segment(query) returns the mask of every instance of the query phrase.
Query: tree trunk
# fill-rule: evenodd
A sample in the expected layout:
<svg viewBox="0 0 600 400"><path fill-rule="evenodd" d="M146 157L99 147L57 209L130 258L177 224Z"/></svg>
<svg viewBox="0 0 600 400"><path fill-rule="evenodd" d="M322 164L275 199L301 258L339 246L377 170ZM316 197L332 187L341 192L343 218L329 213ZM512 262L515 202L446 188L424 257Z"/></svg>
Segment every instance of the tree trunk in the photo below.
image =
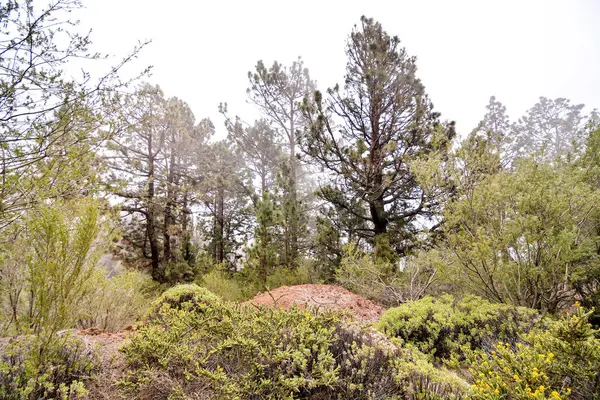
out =
<svg viewBox="0 0 600 400"><path fill-rule="evenodd" d="M188 209L188 190L186 189L183 194L182 209L181 222L182 220L182 242L183 246L182 251L183 257L186 262L192 260L191 241L191 236L188 227L189 223L189 219L188 214L190 212Z"/></svg>
<svg viewBox="0 0 600 400"><path fill-rule="evenodd" d="M383 158L379 120L381 115L380 106L380 94L375 90L372 96L374 100L372 104L371 114L370 118L372 135L371 139L370 160L370 164L373 180L371 190L371 200L369 203L370 212L374 227L375 236L387 233L387 227L388 221L386 217L383 198Z"/></svg>
<svg viewBox="0 0 600 400"><path fill-rule="evenodd" d="M215 229L215 261L220 264L224 259L224 195L224 191L221 187L218 191L216 208Z"/></svg>
<svg viewBox="0 0 600 400"><path fill-rule="evenodd" d="M290 193L289 193L292 210L290 214L289 229L289 243L286 247L290 250L287 256L286 264L289 266L295 265L298 253L298 221L299 217L298 212L297 187L297 170L295 150L296 143L294 113L294 102L292 98L290 106L290 132L289 136L290 162Z"/></svg>
<svg viewBox="0 0 600 400"><path fill-rule="evenodd" d="M147 236L150 244L151 256L151 272L153 279L159 282L164 282L164 272L160 265L160 258L158 242L156 230L155 212L154 197L155 193L154 180L154 156L152 146L152 134L150 134L147 141L148 145L148 183L147 200L148 204L147 215Z"/></svg>
<svg viewBox="0 0 600 400"><path fill-rule="evenodd" d="M174 150L171 150L171 153L169 163L169 169L167 177L167 197L164 212L164 227L163 231L164 243L164 259L166 263L174 262L175 258L172 253L171 246L171 240L170 229L173 224L173 213L172 211L174 203L174 199L175 189L174 191L175 181L174 175L175 161Z"/></svg>

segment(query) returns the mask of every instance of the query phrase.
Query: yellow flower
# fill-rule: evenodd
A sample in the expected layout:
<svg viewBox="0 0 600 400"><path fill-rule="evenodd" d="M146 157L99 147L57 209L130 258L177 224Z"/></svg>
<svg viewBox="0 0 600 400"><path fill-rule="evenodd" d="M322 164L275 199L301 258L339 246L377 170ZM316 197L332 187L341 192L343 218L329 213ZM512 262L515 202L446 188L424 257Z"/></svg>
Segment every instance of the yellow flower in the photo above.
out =
<svg viewBox="0 0 600 400"><path fill-rule="evenodd" d="M500 393L498 389L495 389L494 392L494 394L498 395Z"/></svg>
<svg viewBox="0 0 600 400"><path fill-rule="evenodd" d="M543 393L545 391L545 387L543 386L539 386L538 390Z"/></svg>
<svg viewBox="0 0 600 400"><path fill-rule="evenodd" d="M538 378L539 374L537 371L533 371L532 373L532 377L536 378L537 376Z"/></svg>
<svg viewBox="0 0 600 400"><path fill-rule="evenodd" d="M520 343L517 343L517 346L519 349L523 347L524 346Z"/></svg>
<svg viewBox="0 0 600 400"><path fill-rule="evenodd" d="M551 393L551 397L554 399L555 399L559 400L560 398L560 396L558 392L554 391Z"/></svg>
<svg viewBox="0 0 600 400"><path fill-rule="evenodd" d="M513 377L515 381L518 381L519 380L519 376L515 374Z"/></svg>

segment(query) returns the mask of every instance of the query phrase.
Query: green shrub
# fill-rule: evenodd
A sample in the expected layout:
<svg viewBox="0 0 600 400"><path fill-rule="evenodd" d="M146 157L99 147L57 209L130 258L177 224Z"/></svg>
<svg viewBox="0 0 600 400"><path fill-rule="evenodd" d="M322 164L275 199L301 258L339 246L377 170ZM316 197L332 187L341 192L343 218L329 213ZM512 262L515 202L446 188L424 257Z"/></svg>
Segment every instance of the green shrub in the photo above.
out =
<svg viewBox="0 0 600 400"><path fill-rule="evenodd" d="M78 326L83 329L94 327L107 331L118 331L137 321L144 315L149 301L156 296L157 285L148 274L137 271L129 271L107 278L104 271L97 270L92 280L91 289L80 306L78 321Z"/></svg>
<svg viewBox="0 0 600 400"><path fill-rule="evenodd" d="M52 347L47 347L33 336L23 336L5 345L0 352L0 398L8 400L69 399L79 398L87 393L83 384L97 369L97 360L95 355L85 348L82 342L68 336L63 337Z"/></svg>
<svg viewBox="0 0 600 400"><path fill-rule="evenodd" d="M401 269L398 262L390 261L389 248L384 239L381 245L374 254L366 253L353 244L345 246L343 257L339 266L336 270L335 277L337 282L351 291L389 307L398 305L408 300L416 300L422 298L426 293L430 292L441 263L432 256L436 252L422 253L415 257L407 257Z"/></svg>
<svg viewBox="0 0 600 400"><path fill-rule="evenodd" d="M7 307L10 322L2 327L8 334L25 334L34 333L51 341L57 331L73 327L77 321L81 303L90 289L95 267L100 255L105 251L111 236L110 231L109 220L101 218L98 203L84 199L71 201L57 201L49 205L43 204L25 214L16 241L0 246L0 277L0 304Z"/></svg>
<svg viewBox="0 0 600 400"><path fill-rule="evenodd" d="M182 284L173 287L167 290L157 299L152 303L144 319L149 322L156 320L162 320L163 316L168 315L170 310L193 310L197 312L204 310L208 308L220 305L222 303L222 299L206 289L194 284Z"/></svg>
<svg viewBox="0 0 600 400"><path fill-rule="evenodd" d="M406 343L414 346L424 353L433 355L435 359L450 362L454 365L464 359L464 350L488 348L499 340L515 344L519 339L519 335L531 330L540 318L536 311L526 308L492 303L474 296L469 296L457 302L452 296L447 295L436 299L429 297L416 301L406 303L398 307L389 309L380 319L376 327L389 337L398 338Z"/></svg>
<svg viewBox="0 0 600 400"><path fill-rule="evenodd" d="M240 301L245 300L246 297L237 280L230 278L226 272L218 268L214 268L212 271L202 276L202 277L198 282L198 284L227 301Z"/></svg>
<svg viewBox="0 0 600 400"><path fill-rule="evenodd" d="M523 336L523 343L511 344L499 341L490 352L477 351L473 353L470 358L474 394L473 399L557 399L583 400L600 398L600 340L595 336L598 332L593 329L588 321L591 312L586 313L579 307L576 313L553 324L546 331L535 330Z"/></svg>
<svg viewBox="0 0 600 400"><path fill-rule="evenodd" d="M319 283L317 273L312 266L305 262L293 269L283 267L275 269L273 273L267 277L266 286L270 289L280 288L278 287L314 283Z"/></svg>
<svg viewBox="0 0 600 400"><path fill-rule="evenodd" d="M468 392L466 382L442 368L436 368L428 361L426 356L417 350L401 349L377 336L377 332L351 325L339 323L336 327L333 341L329 349L333 356L339 369L338 376L339 382L332 387L322 387L313 394L316 399L336 399L436 399L461 398Z"/></svg>
<svg viewBox="0 0 600 400"><path fill-rule="evenodd" d="M196 266L184 261L174 263L168 263L165 268L165 281L173 284L181 282L189 282L193 281L198 274L198 270Z"/></svg>
<svg viewBox="0 0 600 400"><path fill-rule="evenodd" d="M292 398L321 399L344 398L361 399L446 398L465 394L466 382L442 370L437 370L415 351L405 353L391 345L377 340L376 331L371 335L359 328L342 325L335 313L315 313L297 308L286 310L247 307L225 302L204 302L202 307L153 307L151 313L159 314L139 331L123 349L130 369L119 383L125 395L152 399L182 398L201 391L206 398L235 399L281 399ZM197 288L185 292L196 295Z"/></svg>

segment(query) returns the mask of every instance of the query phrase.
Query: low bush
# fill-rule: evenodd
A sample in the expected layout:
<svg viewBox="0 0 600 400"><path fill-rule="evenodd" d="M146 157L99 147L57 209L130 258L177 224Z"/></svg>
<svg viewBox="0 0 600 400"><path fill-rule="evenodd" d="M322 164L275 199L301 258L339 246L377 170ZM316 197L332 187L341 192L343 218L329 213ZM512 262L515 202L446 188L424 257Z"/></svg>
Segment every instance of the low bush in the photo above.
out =
<svg viewBox="0 0 600 400"><path fill-rule="evenodd" d="M192 282L199 273L198 267L189 263L184 261L173 263L168 263L165 268L165 282L173 284L183 282Z"/></svg>
<svg viewBox="0 0 600 400"><path fill-rule="evenodd" d="M158 286L147 274L136 271L129 271L107 278L103 271L97 270L92 280L91 288L85 299L80 305L78 320L78 326L84 329L94 327L107 331L118 331L139 320L144 314L150 301L155 297Z"/></svg>
<svg viewBox="0 0 600 400"><path fill-rule="evenodd" d="M214 268L213 270L203 276L197 281L199 285L207 289L213 293L219 296L224 300L229 301L241 301L247 299L238 281L228 276L228 273L218 268Z"/></svg>
<svg viewBox="0 0 600 400"><path fill-rule="evenodd" d="M336 270L335 275L336 282L354 292L389 307L396 306L407 301L420 299L432 290L432 285L435 281L438 274L438 266L439 260L432 260L432 257L424 253L416 257L409 257L405 259L401 266L399 262L389 260L389 256L377 257L377 254L370 254L363 251L351 243L344 248L344 253L340 265ZM390 249L384 244L380 252L386 253Z"/></svg>
<svg viewBox="0 0 600 400"><path fill-rule="evenodd" d="M173 287L167 290L152 303L144 318L148 322L160 321L165 316L169 315L169 311L173 310L178 311L194 311L197 313L214 307L222 303L222 299L206 289L194 284L182 284Z"/></svg>
<svg viewBox="0 0 600 400"><path fill-rule="evenodd" d="M275 289L284 286L288 286L319 283L318 274L314 267L305 261L295 268L292 269L283 267L275 269L273 273L267 277L266 285L268 289Z"/></svg>
<svg viewBox="0 0 600 400"><path fill-rule="evenodd" d="M82 342L68 336L63 337L51 347L46 347L33 336L24 336L12 341L0 349L0 398L7 400L72 399L83 398L87 392L84 387L84 381L90 377L97 369L97 358L93 353L86 349Z"/></svg>
<svg viewBox="0 0 600 400"><path fill-rule="evenodd" d="M470 358L473 387L473 399L553 399L558 400L562 399L579 400L600 398L600 340L588 320L592 312L584 312L582 308L578 308L577 312L550 325L549 329L542 331L536 330L524 335L522 343L512 344L504 342L498 342L490 352L475 351Z"/></svg>
<svg viewBox="0 0 600 400"><path fill-rule="evenodd" d="M520 334L530 331L541 318L535 310L490 302L474 296L469 296L457 302L452 296L447 295L439 298L426 297L420 300L406 303L398 307L389 309L380 319L376 327L390 338L397 338L427 354L431 354L436 360L448 362L455 366L464 359L466 349L488 349L499 340L513 344L517 343Z"/></svg>
<svg viewBox="0 0 600 400"><path fill-rule="evenodd" d="M150 314L159 314L142 327L123 350L129 365L128 371L119 384L125 395L139 399L185 399L202 392L202 398L229 399L333 399L337 398L358 399L424 399L462 397L468 389L466 382L444 370L435 369L418 351L403 351L381 339L380 334L343 324L334 312L315 313L297 308L288 310L257 308L216 301L204 292L199 292L197 287L177 288L178 296L169 295L152 307ZM182 307L165 306L174 296ZM201 297L200 306L194 306L196 295Z"/></svg>

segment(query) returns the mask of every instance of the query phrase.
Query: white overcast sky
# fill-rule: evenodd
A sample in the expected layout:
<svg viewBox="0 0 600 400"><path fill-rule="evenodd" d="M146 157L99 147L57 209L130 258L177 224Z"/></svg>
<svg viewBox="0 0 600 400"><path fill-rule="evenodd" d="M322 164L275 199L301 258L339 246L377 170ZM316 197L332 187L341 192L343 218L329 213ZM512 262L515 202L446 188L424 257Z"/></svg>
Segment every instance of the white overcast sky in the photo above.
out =
<svg viewBox="0 0 600 400"><path fill-rule="evenodd" d="M539 96L570 98L573 102L586 104L586 110L600 107L600 0L495 0L383 1L371 0L355 1L309 0L297 1L273 0L217 1L195 0L87 0L87 9L78 14L82 26L91 29L95 49L117 55L125 54L138 40L153 40L133 66L136 70L153 64L153 74L149 81L160 85L168 96L176 96L189 103L197 119L211 117L219 133L223 134L223 120L217 112L219 102L228 102L230 112L250 121L257 116L246 102L247 74L261 58L268 66L275 60L288 65L301 55L321 90L342 82L346 63L344 51L346 38L362 14L379 20L389 34L398 36L411 55L417 56L420 76L435 106L445 119L454 120L461 135L468 133L483 116L489 97L493 94L506 105L511 118L517 118L536 102Z"/></svg>

